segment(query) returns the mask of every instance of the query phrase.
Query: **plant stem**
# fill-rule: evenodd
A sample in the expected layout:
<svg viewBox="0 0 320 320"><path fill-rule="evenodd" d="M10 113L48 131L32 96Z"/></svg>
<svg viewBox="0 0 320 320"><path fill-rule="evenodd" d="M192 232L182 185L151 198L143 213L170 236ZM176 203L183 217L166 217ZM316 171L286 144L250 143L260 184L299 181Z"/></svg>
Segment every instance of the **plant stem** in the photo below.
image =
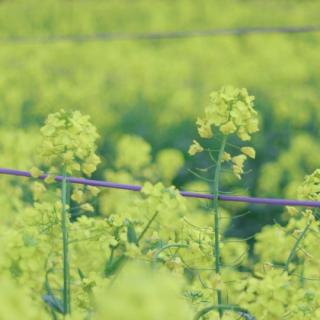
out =
<svg viewBox="0 0 320 320"><path fill-rule="evenodd" d="M245 309L241 308L240 306L234 305L226 305L220 304L222 305L213 305L200 310L200 311L197 312L193 319L194 320L198 320L205 315L213 310L226 310L235 312L240 314L241 317L246 315L246 319L253 320L255 320L255 317L249 314L249 312Z"/></svg>
<svg viewBox="0 0 320 320"><path fill-rule="evenodd" d="M148 222L144 229L142 231L137 240L137 244L139 244L140 240L142 239L144 235L148 230L150 227L152 223L158 215L159 214L159 210L158 212L157 210Z"/></svg>
<svg viewBox="0 0 320 320"><path fill-rule="evenodd" d="M67 182L66 173L64 169L63 175L61 201L62 201L61 224L62 236L63 246L63 300L64 314L71 314L70 301L70 270L69 263L68 240L68 228L69 220L67 208Z"/></svg>
<svg viewBox="0 0 320 320"><path fill-rule="evenodd" d="M306 234L311 226L311 220L309 220L305 227L298 238L297 239L290 253L285 265L285 269L288 274L290 274L289 270L289 266L291 262L295 256L299 246Z"/></svg>
<svg viewBox="0 0 320 320"><path fill-rule="evenodd" d="M215 259L215 266L216 274L219 275L221 274L220 239L220 221L219 198L219 188L220 180L221 166L227 139L227 136L223 136L216 165L214 176L213 191L213 198L214 220L214 252L213 252ZM222 305L222 294L221 289L217 289L217 302L218 306ZM221 319L223 315L223 309L219 308L219 318Z"/></svg>

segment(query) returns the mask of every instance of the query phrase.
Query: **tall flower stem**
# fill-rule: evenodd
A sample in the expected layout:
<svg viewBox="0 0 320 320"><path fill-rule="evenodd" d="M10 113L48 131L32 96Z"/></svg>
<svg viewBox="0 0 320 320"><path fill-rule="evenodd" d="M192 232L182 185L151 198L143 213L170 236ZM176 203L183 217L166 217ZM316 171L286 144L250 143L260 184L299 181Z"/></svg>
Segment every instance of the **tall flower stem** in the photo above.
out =
<svg viewBox="0 0 320 320"><path fill-rule="evenodd" d="M62 240L63 248L63 299L64 315L71 313L70 302L70 271L69 263L68 240L68 228L69 220L67 206L68 199L67 194L68 194L67 185L67 179L65 169L63 173L61 199L62 203L61 220Z"/></svg>
<svg viewBox="0 0 320 320"><path fill-rule="evenodd" d="M227 136L223 136L219 152L214 175L213 192L213 199L214 221L214 248L213 252L215 259L215 268L216 274L220 276L221 272L221 267L220 244L220 220L219 197L219 191L220 181L221 167L222 161L227 139ZM221 289L217 288L217 304L218 306L222 305L222 294ZM223 309L218 308L220 320L223 315Z"/></svg>

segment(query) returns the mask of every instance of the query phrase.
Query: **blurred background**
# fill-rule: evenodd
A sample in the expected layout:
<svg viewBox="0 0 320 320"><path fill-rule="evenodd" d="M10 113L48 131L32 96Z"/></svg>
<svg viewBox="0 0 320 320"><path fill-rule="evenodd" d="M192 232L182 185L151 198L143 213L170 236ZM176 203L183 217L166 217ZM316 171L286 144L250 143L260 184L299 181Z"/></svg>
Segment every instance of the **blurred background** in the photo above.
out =
<svg viewBox="0 0 320 320"><path fill-rule="evenodd" d="M165 0L159 1L93 0L63 1L1 0L0 8L0 166L25 170L31 167L39 137L39 130L48 114L61 108L80 111L90 115L100 134L99 152L103 160L94 178L125 182L164 181L183 189L205 191L208 187L190 172L191 168L208 166L205 158L192 158L186 153L191 142L197 135L195 121L209 101L209 93L225 85L247 88L256 98L255 105L261 117L260 131L252 140L257 152L257 159L248 164L248 173L241 182L228 178L222 190L234 193L258 196L296 198L296 189L305 176L320 166L319 139L320 107L320 32L229 35L172 39L107 41L102 39L77 41L80 36L113 33L163 32L252 27L295 27L319 24L320 1L295 0L243 1ZM251 214L236 220L227 232L231 235L246 237L260 229L263 224L275 222L282 208L249 207ZM247 212L248 208L240 205L225 205L237 215Z"/></svg>

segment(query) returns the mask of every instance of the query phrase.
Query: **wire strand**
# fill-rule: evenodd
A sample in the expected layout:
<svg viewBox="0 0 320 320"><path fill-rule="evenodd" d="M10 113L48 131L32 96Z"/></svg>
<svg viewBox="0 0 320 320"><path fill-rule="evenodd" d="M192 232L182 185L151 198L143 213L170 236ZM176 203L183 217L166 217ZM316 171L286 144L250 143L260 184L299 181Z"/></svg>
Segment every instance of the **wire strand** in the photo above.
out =
<svg viewBox="0 0 320 320"><path fill-rule="evenodd" d="M88 34L52 35L46 36L35 36L29 37L25 36L7 37L0 38L0 43L13 43L17 44L38 43L50 43L70 41L71 42L81 42L104 41L115 41L134 40L138 41L143 40L165 40L201 37L224 36L236 36L252 34L288 34L303 33L320 32L320 25L309 25L307 26L296 26L274 27L249 27L235 28L215 29L199 30L177 31L151 32L134 32L130 33L122 32L111 32Z"/></svg>
<svg viewBox="0 0 320 320"><path fill-rule="evenodd" d="M261 205L284 206L318 207L320 208L320 201L298 200L287 199L271 198L263 198L243 196L219 195L219 200L223 201L248 203ZM67 182L75 184L80 184L94 186L98 187L118 189L139 192L142 190L142 186L138 185L125 184L106 181L87 179L83 178L71 177L67 177ZM4 168L0 168L0 174L18 176L27 177L31 178L32 177L30 172L26 171ZM185 197L202 199L206 199L213 200L213 194L207 194L188 191L180 191L180 194ZM63 176L55 176L55 180L58 182L63 182ZM44 180L48 175L46 174L42 174L37 178Z"/></svg>

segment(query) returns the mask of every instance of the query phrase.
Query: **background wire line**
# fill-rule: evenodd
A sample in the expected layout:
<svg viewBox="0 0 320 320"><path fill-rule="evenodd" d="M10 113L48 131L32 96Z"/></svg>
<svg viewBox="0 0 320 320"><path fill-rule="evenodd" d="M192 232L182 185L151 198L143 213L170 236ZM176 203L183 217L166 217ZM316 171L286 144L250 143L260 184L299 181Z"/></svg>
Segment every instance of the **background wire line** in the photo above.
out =
<svg viewBox="0 0 320 320"><path fill-rule="evenodd" d="M245 27L241 28L219 29L196 30L184 31L144 32L122 33L114 32L89 34L69 35L59 35L39 36L27 37L21 36L4 38L0 38L0 43L13 43L20 44L37 43L46 43L63 42L67 41L72 42L108 41L139 40L154 40L177 39L200 37L223 36L231 35L233 36L237 36L249 34L288 34L303 33L320 32L320 26L314 25L316 26L297 26L275 27Z"/></svg>
<svg viewBox="0 0 320 320"><path fill-rule="evenodd" d="M219 195L219 200L224 201L236 202L240 202L263 205L284 206L291 206L314 207L320 207L320 201L296 200L287 199L269 198L264 198L241 196ZM116 183L107 181L96 180L72 177L68 177L67 180L69 183L89 185L99 187L119 189L132 191L139 192L142 190L142 186L136 185ZM213 200L213 194L207 194L195 192L185 191L180 191L180 194L185 197L204 199ZM19 176L28 177L32 177L30 172L12 169L0 168L0 174ZM61 176L56 176L55 179L57 182L61 182L64 178ZM44 180L48 175L44 174L37 178Z"/></svg>

